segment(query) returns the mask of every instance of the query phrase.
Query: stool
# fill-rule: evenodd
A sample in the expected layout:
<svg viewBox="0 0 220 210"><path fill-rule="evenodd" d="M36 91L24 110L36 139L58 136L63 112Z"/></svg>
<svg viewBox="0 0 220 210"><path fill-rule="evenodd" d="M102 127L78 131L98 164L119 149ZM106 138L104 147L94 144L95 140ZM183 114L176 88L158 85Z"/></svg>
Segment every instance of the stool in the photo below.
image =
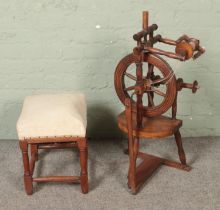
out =
<svg viewBox="0 0 220 210"><path fill-rule="evenodd" d="M37 95L29 96L25 98L21 114L17 123L17 130L19 139L19 143L23 158L24 172L24 184L26 193L30 196L33 192L33 182L80 182L82 193L88 193L87 157L87 151L86 128L87 123L86 114L87 114L85 96L79 92L74 94L59 94ZM55 176L37 177L33 178L33 174L35 166L35 163L38 159L38 149L53 149L74 148L74 147L78 148L80 153L80 163L81 171L80 176ZM29 162L28 147L30 146L30 160Z"/></svg>

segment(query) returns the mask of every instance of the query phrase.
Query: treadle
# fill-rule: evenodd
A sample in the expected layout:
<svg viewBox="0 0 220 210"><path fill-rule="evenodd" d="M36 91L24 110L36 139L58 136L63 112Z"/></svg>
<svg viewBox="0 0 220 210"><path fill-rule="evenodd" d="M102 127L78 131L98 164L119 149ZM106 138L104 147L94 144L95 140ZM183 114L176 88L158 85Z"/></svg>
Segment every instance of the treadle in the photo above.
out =
<svg viewBox="0 0 220 210"><path fill-rule="evenodd" d="M166 159L164 158L159 157L145 153L139 152L138 154L138 158L139 157L145 160L146 159L160 159L164 165L178 169L186 171L189 171L193 168L187 165L185 165L175 161Z"/></svg>
<svg viewBox="0 0 220 210"><path fill-rule="evenodd" d="M151 177L154 172L162 165L164 165L178 169L189 172L192 168L190 166L186 165L184 165L175 161L170 160L159 157L145 153L139 152L137 156L143 160L137 167L136 170L136 186L134 190L131 192L134 194L138 193L137 192L145 182L146 182L149 177Z"/></svg>
<svg viewBox="0 0 220 210"><path fill-rule="evenodd" d="M153 156L145 154L144 158L143 155L141 158L144 160L137 166L136 173L136 189L138 190L145 181L152 175L155 170L163 164L163 159Z"/></svg>

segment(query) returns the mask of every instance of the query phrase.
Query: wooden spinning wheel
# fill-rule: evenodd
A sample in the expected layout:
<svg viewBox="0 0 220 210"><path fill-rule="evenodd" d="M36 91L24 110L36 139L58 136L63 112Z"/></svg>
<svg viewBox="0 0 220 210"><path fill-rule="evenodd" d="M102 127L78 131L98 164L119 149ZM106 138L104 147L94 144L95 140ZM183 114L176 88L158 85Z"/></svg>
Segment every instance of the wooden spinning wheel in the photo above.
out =
<svg viewBox="0 0 220 210"><path fill-rule="evenodd" d="M152 54L144 55L141 62L146 62L148 65L148 71L145 77L143 75L139 82L136 76L130 74L127 70L130 65L136 62L136 56L133 54L129 54L122 59L117 66L115 72L115 85L116 93L121 101L125 106L125 99L130 96L129 92L135 92L135 86L144 84L150 87L143 92L147 94L148 101L148 105L143 107L143 111L145 116L152 117L165 113L172 105L175 99L176 93L176 79L172 69L166 61L160 57ZM155 94L160 95L163 99L161 103L155 106L153 99ZM125 77L127 77L136 82L133 86L126 87L125 82ZM161 72L163 78L159 75L154 75L153 71L155 67ZM161 85L166 85L166 92L162 92L157 88ZM133 101L133 105L135 106L137 102Z"/></svg>
<svg viewBox="0 0 220 210"><path fill-rule="evenodd" d="M125 153L129 155L128 186L134 195L142 185L160 165L164 165L186 171L190 171L191 167L186 164L186 158L182 143L182 139L179 129L182 125L182 120L176 119L177 105L177 98L178 92L185 88L191 89L194 94L199 87L196 80L192 84L184 83L182 78L177 79L172 69L166 61L158 55L161 55L182 61L188 60L191 58L195 59L205 52L205 49L199 45L199 40L184 35L175 41L170 39L164 38L160 35L153 36L154 31L159 27L155 24L148 26L148 12L143 12L143 30L135 34L133 37L137 44L132 53L126 56L120 60L116 68L114 77L115 89L120 100L125 106L125 111L119 114L118 119L118 125L120 129L128 135L128 148ZM164 138L173 135L174 135L178 150L180 163L144 153L139 151L139 140L149 138ZM156 42L160 42L175 46L175 52L169 52L153 47ZM172 107L172 117L163 116L163 114ZM136 162L138 157L143 161L137 166ZM135 64L135 70L131 73L130 67ZM160 97L159 102L155 100L157 95ZM145 98L147 102L144 103Z"/></svg>

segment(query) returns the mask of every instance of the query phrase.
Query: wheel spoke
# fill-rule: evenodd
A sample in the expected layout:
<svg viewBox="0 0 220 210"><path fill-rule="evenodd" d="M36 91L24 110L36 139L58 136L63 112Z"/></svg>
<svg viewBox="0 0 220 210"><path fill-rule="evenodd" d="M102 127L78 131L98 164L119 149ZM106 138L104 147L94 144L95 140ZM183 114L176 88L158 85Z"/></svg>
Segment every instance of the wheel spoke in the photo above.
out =
<svg viewBox="0 0 220 210"><path fill-rule="evenodd" d="M123 89L126 91L130 91L135 89L135 86L131 86Z"/></svg>
<svg viewBox="0 0 220 210"><path fill-rule="evenodd" d="M167 95L158 89L154 89L156 88L152 89L152 91L161 96L164 97Z"/></svg>
<svg viewBox="0 0 220 210"><path fill-rule="evenodd" d="M168 79L166 78L162 78L154 80L153 80L152 84L157 84L160 83L158 84L166 83L164 82Z"/></svg>
<svg viewBox="0 0 220 210"><path fill-rule="evenodd" d="M133 95L134 96L136 92L134 91L130 94L130 98L133 99Z"/></svg>
<svg viewBox="0 0 220 210"><path fill-rule="evenodd" d="M173 77L174 73L172 72L166 77L154 80L152 84L165 84L167 82Z"/></svg>
<svg viewBox="0 0 220 210"><path fill-rule="evenodd" d="M135 81L137 81L137 78L131 74L127 72L125 72L125 75L131 79Z"/></svg>

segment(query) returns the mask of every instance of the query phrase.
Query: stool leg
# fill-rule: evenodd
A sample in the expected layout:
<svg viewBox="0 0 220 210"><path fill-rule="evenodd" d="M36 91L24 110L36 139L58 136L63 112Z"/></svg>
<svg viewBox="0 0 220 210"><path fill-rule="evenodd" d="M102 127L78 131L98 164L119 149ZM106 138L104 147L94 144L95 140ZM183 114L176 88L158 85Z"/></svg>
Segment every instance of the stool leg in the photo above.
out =
<svg viewBox="0 0 220 210"><path fill-rule="evenodd" d="M30 171L29 161L28 152L28 143L25 141L20 141L19 143L22 153L23 160L24 172L24 180L25 190L28 195L32 195L33 192L32 175Z"/></svg>
<svg viewBox="0 0 220 210"><path fill-rule="evenodd" d="M185 165L186 165L186 160L185 153L183 148L181 135L178 129L176 133L175 131L175 134L174 134L176 142L178 149L179 158L182 164Z"/></svg>
<svg viewBox="0 0 220 210"><path fill-rule="evenodd" d="M38 145L36 144L31 144L31 156L34 156L36 161L38 161Z"/></svg>
<svg viewBox="0 0 220 210"><path fill-rule="evenodd" d="M81 187L82 193L88 193L88 182L87 165L88 154L87 145L87 141L85 138L84 140L80 140L78 143L79 150L80 154L80 161L81 171L80 175Z"/></svg>

